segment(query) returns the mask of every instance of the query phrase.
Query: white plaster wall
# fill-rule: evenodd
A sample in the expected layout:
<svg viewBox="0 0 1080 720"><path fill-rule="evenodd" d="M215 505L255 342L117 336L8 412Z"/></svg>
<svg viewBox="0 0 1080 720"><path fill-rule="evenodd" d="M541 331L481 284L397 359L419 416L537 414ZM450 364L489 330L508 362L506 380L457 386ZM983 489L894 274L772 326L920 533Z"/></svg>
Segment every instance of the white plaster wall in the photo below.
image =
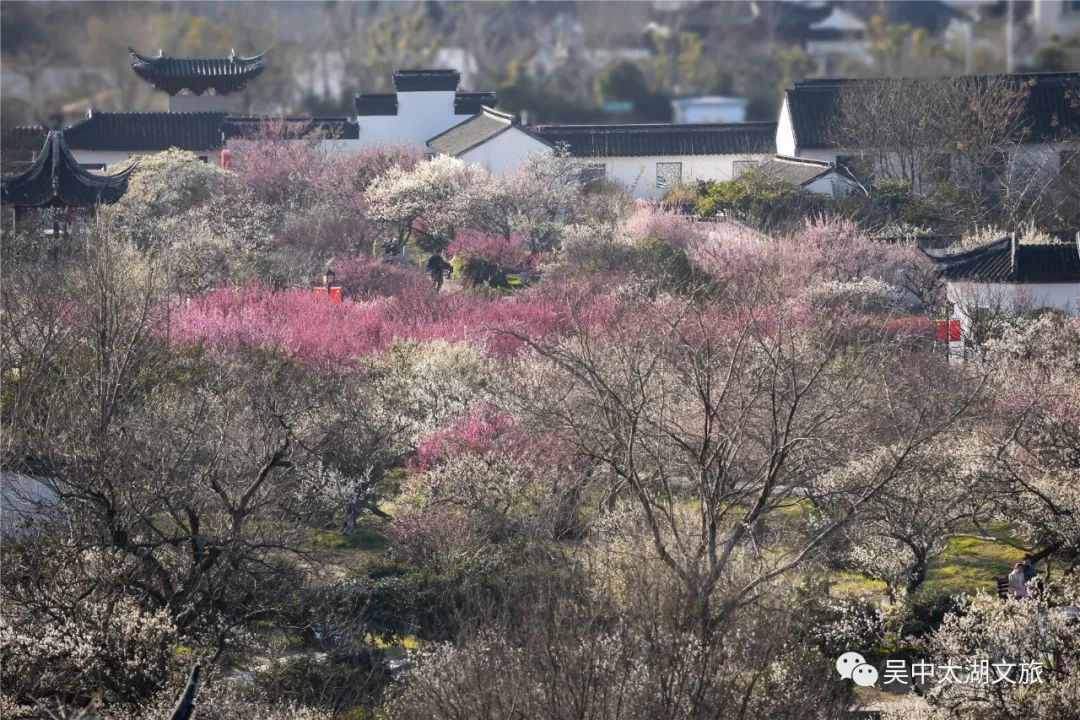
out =
<svg viewBox="0 0 1080 720"><path fill-rule="evenodd" d="M812 192L821 193L832 197L836 197L846 195L859 189L857 185L847 177L843 176L836 172L832 172L815 180L804 187Z"/></svg>
<svg viewBox="0 0 1080 720"><path fill-rule="evenodd" d="M461 159L481 166L494 175L500 175L510 173L521 167L531 155L552 152L551 147L515 127L511 127L488 141L460 155Z"/></svg>
<svg viewBox="0 0 1080 720"><path fill-rule="evenodd" d="M1042 308L1057 308L1072 316L1080 315L1080 282L1046 283L996 283L948 282L947 287L947 298L954 306L953 317L960 320L965 335L969 334L971 326L971 313L976 307L1005 312Z"/></svg>
<svg viewBox="0 0 1080 720"><path fill-rule="evenodd" d="M733 179L734 162L750 160L758 164L772 155L764 154L619 157L609 158L580 158L584 163L604 163L608 179L626 187L637 199L661 200L668 189L656 186L656 163L682 162L681 182L685 185L698 180L710 180L721 181Z"/></svg>
<svg viewBox="0 0 1080 720"><path fill-rule="evenodd" d="M360 127L359 138L362 145L390 144L415 144L426 148L427 140L466 120L469 115L454 115L455 91L428 91L424 92L397 92L398 112L397 116L359 116L358 120Z"/></svg>
<svg viewBox="0 0 1080 720"><path fill-rule="evenodd" d="M320 150L327 156L338 156L359 151L365 147L364 143L358 140L336 138L338 139L327 139L319 141Z"/></svg>
<svg viewBox="0 0 1080 720"><path fill-rule="evenodd" d="M776 143L777 154L792 157L796 157L797 150L789 106L786 93L780 111L777 128Z"/></svg>
<svg viewBox="0 0 1080 720"><path fill-rule="evenodd" d="M118 164L133 156L143 156L155 154L156 151L136 152L118 151L82 150L73 149L72 153L79 164L90 164L105 163L107 172L111 172L113 166ZM209 164L220 165L220 149L192 150L196 156L205 156Z"/></svg>

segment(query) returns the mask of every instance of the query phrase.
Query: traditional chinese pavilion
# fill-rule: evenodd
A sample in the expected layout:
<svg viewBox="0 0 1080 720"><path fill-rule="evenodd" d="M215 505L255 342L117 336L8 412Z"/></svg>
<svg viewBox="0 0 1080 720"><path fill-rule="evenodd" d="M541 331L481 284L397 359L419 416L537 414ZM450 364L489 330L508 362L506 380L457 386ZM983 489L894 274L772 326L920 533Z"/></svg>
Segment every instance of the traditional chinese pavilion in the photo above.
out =
<svg viewBox="0 0 1080 720"><path fill-rule="evenodd" d="M44 146L32 165L22 173L0 179L0 204L21 208L80 208L115 203L125 194L133 166L119 173L108 175L93 173L81 167L72 154L61 131L52 131L47 134Z"/></svg>
<svg viewBox="0 0 1080 720"><path fill-rule="evenodd" d="M171 58L160 49L157 57L143 55L129 47L132 60L132 68L136 74L170 96L170 112L222 111L230 109L226 96L243 90L249 81L259 75L265 68L264 53L251 57L239 57L234 50L226 58Z"/></svg>

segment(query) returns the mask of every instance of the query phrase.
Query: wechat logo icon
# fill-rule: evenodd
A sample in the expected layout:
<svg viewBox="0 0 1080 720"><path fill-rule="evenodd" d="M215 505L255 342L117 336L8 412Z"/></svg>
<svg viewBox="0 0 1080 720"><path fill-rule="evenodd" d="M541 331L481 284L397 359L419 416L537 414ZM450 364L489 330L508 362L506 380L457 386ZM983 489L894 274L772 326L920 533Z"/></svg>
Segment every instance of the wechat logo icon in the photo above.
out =
<svg viewBox="0 0 1080 720"><path fill-rule="evenodd" d="M854 652L845 652L836 661L836 670L843 679L850 679L857 685L864 687L870 687L875 685L878 679L878 672L873 666L869 665L861 654Z"/></svg>

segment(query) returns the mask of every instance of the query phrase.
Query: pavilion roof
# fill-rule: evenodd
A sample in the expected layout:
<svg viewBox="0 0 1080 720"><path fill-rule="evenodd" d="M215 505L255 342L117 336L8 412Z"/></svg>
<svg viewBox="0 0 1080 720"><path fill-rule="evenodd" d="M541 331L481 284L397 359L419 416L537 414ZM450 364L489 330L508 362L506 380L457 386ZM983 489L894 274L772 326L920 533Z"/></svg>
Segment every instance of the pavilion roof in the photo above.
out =
<svg viewBox="0 0 1080 720"><path fill-rule="evenodd" d="M243 89L248 81L265 70L264 53L251 57L239 57L233 52L230 56L222 58L173 58L160 51L157 57L143 55L129 47L134 72L158 89L174 96L185 88L196 95L201 95L212 89L217 95L223 95Z"/></svg>
<svg viewBox="0 0 1080 720"><path fill-rule="evenodd" d="M65 141L62 131L50 131L39 155L28 169L17 175L3 177L0 181L0 203L20 207L85 207L103 203L111 204L120 199L126 192L129 178L135 166L113 175L99 175L82 168L73 156Z"/></svg>

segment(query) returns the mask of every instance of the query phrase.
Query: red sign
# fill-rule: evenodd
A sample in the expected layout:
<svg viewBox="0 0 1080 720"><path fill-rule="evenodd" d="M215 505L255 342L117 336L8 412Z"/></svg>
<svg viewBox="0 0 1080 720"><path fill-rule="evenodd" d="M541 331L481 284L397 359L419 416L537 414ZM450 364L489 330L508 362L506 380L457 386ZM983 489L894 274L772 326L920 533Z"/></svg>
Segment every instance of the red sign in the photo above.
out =
<svg viewBox="0 0 1080 720"><path fill-rule="evenodd" d="M941 342L958 342L962 340L960 320L955 319L949 320L937 320L934 322L936 339Z"/></svg>

